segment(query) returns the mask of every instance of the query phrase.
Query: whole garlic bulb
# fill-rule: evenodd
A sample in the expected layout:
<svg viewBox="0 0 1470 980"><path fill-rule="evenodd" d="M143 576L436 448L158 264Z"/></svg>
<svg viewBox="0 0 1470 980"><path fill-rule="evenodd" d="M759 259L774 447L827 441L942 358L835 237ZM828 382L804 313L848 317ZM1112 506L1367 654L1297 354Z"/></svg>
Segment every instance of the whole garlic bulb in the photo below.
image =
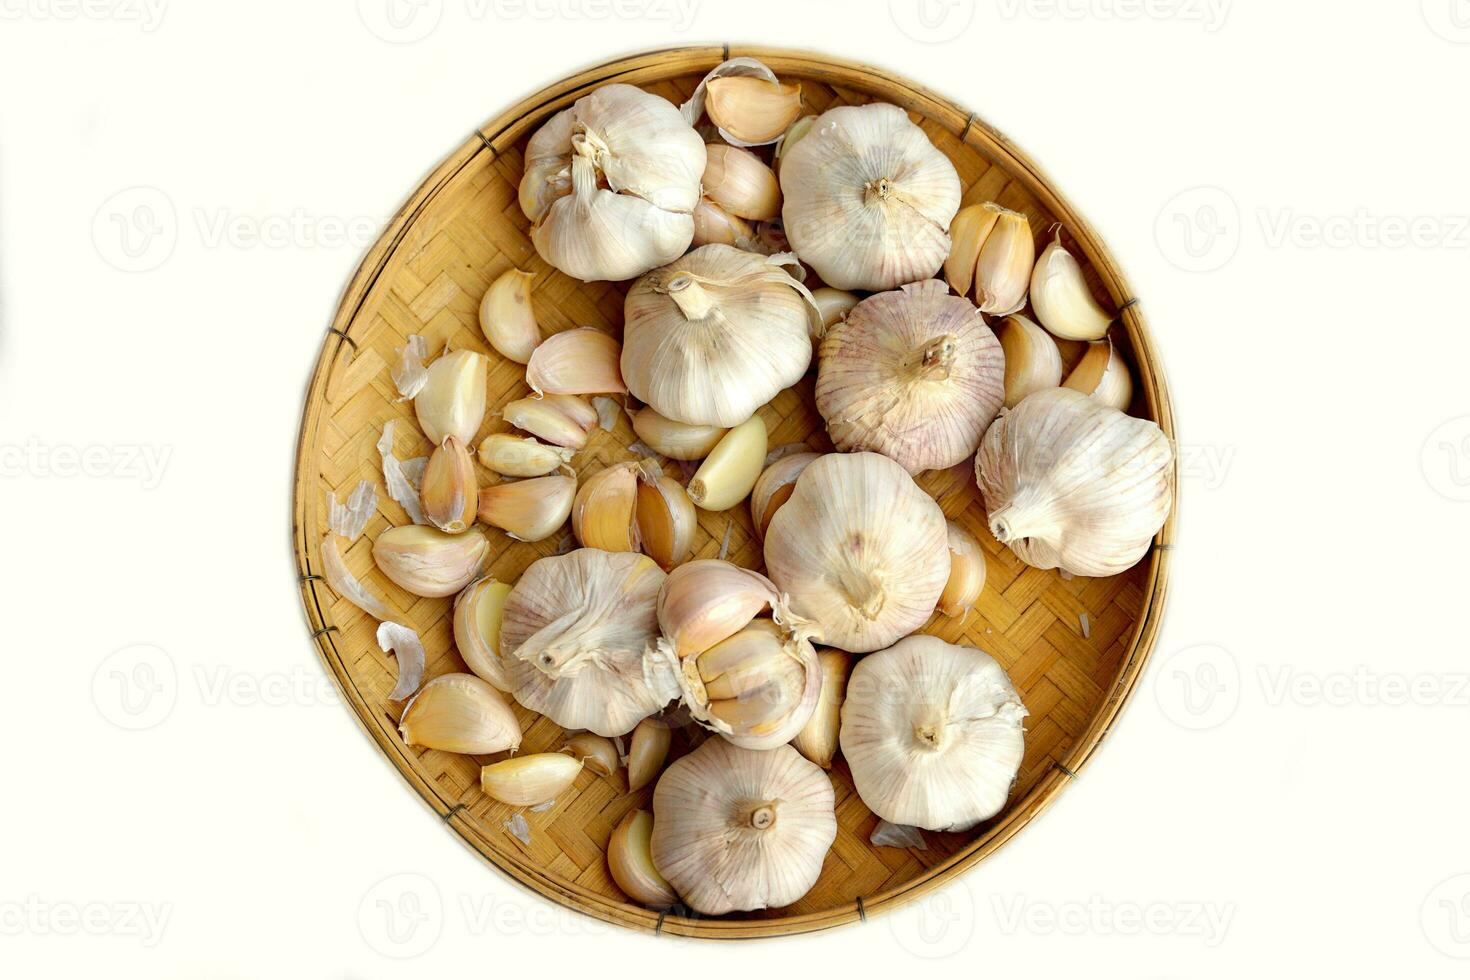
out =
<svg viewBox="0 0 1470 980"><path fill-rule="evenodd" d="M604 85L551 118L529 140L519 195L522 211L534 222L530 236L542 258L568 275L587 281L630 279L676 258L688 247L694 232L692 213L700 197L700 180L707 160L703 141L672 103L628 84Z"/></svg>
<svg viewBox="0 0 1470 980"><path fill-rule="evenodd" d="M1038 391L1001 416L986 434L976 460L976 472L994 536L1028 564L1043 569L1059 567L1077 576L1109 576L1129 569L1148 551L1152 538L1164 524L1173 502L1173 448L1156 423L1131 417L1068 387Z"/></svg>
<svg viewBox="0 0 1470 980"><path fill-rule="evenodd" d="M784 200L783 224L793 248L833 288L878 291L932 277L948 257L951 245L948 230L961 202L961 182L951 161L899 107L882 102L859 106L840 106L823 113L796 145L783 154L779 177Z"/></svg>
<svg viewBox="0 0 1470 980"><path fill-rule="evenodd" d="M820 625L822 643L858 654L882 648L922 626L933 612L950 574L947 524L939 505L916 485L904 468L885 456L867 452L827 454L809 464L798 479L790 499L773 515L763 543L767 572L796 615Z"/></svg>
<svg viewBox="0 0 1470 980"><path fill-rule="evenodd" d="M784 256L767 257L712 243L640 278L626 296L623 351L621 360L622 376L632 394L669 419L692 425L734 426L748 419L759 407L803 377L811 361L810 333L821 320L809 291L784 269Z"/></svg>
<svg viewBox="0 0 1470 980"><path fill-rule="evenodd" d="M844 321L833 324L822 340L815 393L817 408L827 422L827 430L838 450L871 450L889 456L911 473L953 466L973 453L1004 399L1004 355L1000 344L975 306L962 296L951 296L943 282L931 279L868 297L853 308Z"/></svg>
<svg viewBox="0 0 1470 980"><path fill-rule="evenodd" d="M645 654L659 638L655 603L665 575L651 559L639 554L582 548L565 555L542 558L527 568L506 600L502 615L500 651L516 701L567 729L585 729L607 737L625 734L679 694L672 672L644 671Z"/></svg>
<svg viewBox="0 0 1470 980"><path fill-rule="evenodd" d="M762 752L742 748L714 737L672 764L660 779L654 791L651 851L655 867L691 908L708 915L786 906L800 899L817 882L825 856L836 837L835 794L827 774L786 745Z"/></svg>
<svg viewBox="0 0 1470 980"><path fill-rule="evenodd" d="M892 823L940 831L963 831L996 814L1004 805L1024 754L1023 718L1028 714L1006 673L992 657L975 648L950 644L936 637L919 634L859 661L849 679L839 738L859 796L873 813Z"/></svg>

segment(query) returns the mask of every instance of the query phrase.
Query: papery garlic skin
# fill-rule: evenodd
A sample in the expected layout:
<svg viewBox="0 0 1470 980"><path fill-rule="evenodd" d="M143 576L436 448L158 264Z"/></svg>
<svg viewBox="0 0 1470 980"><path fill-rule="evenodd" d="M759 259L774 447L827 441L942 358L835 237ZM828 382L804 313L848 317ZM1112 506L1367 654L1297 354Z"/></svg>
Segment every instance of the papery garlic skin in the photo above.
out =
<svg viewBox="0 0 1470 980"><path fill-rule="evenodd" d="M478 576L488 555L489 544L481 530L474 526L459 534L450 534L426 525L407 525L387 529L373 543L373 558L379 569L396 584L415 595L432 598L453 595Z"/></svg>
<svg viewBox="0 0 1470 980"><path fill-rule="evenodd" d="M453 630L456 648L461 658L474 674L502 692L510 693L511 687L506 668L499 655L500 629L504 605L512 587L487 576L470 584L456 597L453 609Z"/></svg>
<svg viewBox="0 0 1470 980"><path fill-rule="evenodd" d="M928 280L866 298L825 334L820 349L815 401L836 447L842 451L869 450L885 454L913 473L953 466L973 453L1004 398L1004 357L1002 348L979 312L966 298L951 296L942 281Z"/></svg>
<svg viewBox="0 0 1470 980"><path fill-rule="evenodd" d="M960 205L961 185L953 164L896 105L875 103L861 106L842 106L825 111L801 140L784 154L779 177L784 198L783 227L794 249L828 285L839 289L884 290L934 276L950 252L949 225Z"/></svg>
<svg viewBox="0 0 1470 980"><path fill-rule="evenodd" d="M833 453L812 462L801 475L792 496L773 516L764 541L765 564L772 581L788 599L792 612L821 626L822 643L858 654L882 648L923 625L932 614L950 573L945 517L938 505L895 461L874 453Z"/></svg>
<svg viewBox="0 0 1470 980"><path fill-rule="evenodd" d="M860 798L876 815L893 823L940 831L964 831L1003 809L1024 755L1023 720L1028 713L1004 670L992 657L972 647L952 645L934 636L917 635L859 661L851 676L842 713L840 744Z"/></svg>
<svg viewBox="0 0 1470 980"><path fill-rule="evenodd" d="M453 673L434 678L427 682L406 705L399 723L399 731L406 744L462 754L482 755L517 749L521 742L521 730L513 712L493 686L473 674Z"/></svg>
<svg viewBox="0 0 1470 980"><path fill-rule="evenodd" d="M436 446L441 445L447 436L454 435L462 444L471 445L484 417L487 397L486 360L484 356L469 350L457 350L442 355L428 366L426 382L414 399L414 408L419 425L425 436Z"/></svg>
<svg viewBox="0 0 1470 980"><path fill-rule="evenodd" d="M651 852L655 867L691 908L708 915L790 905L809 891L820 875L823 860L836 837L835 795L828 776L787 745L764 751L743 749L714 737L671 765L654 789Z"/></svg>
<svg viewBox="0 0 1470 980"><path fill-rule="evenodd" d="M1123 573L1145 555L1172 508L1174 459L1172 444L1155 422L1130 417L1070 388L1054 388L1028 395L1015 409L1001 416L986 434L976 460L976 473L994 536L1028 564L1043 569L1058 567L1078 576L1100 577Z"/></svg>
<svg viewBox="0 0 1470 980"><path fill-rule="evenodd" d="M1103 338L1113 318L1096 300L1087 284L1080 264L1062 244L1059 227L1054 233L1053 241L1044 249L1033 270L1030 288L1030 302L1038 320L1052 334L1063 339L1093 341Z"/></svg>

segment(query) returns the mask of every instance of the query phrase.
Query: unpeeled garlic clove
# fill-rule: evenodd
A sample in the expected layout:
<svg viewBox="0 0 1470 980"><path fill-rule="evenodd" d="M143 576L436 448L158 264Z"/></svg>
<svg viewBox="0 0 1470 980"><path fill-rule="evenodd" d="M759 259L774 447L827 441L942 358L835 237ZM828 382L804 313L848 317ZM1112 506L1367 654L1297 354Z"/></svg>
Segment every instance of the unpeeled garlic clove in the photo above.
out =
<svg viewBox="0 0 1470 980"><path fill-rule="evenodd" d="M851 292L827 287L823 287L812 291L812 296L819 312L823 334L835 324L844 320L848 314L860 301L860 297ZM822 335L817 335L813 340L820 340Z"/></svg>
<svg viewBox="0 0 1470 980"><path fill-rule="evenodd" d="M966 529L950 520L947 524L948 546L951 561L949 577L938 601L938 608L945 616L958 617L973 607L982 592L987 572L987 565L983 549L977 538Z"/></svg>
<svg viewBox="0 0 1470 980"><path fill-rule="evenodd" d="M499 484L484 488L479 492L478 511L480 519L503 530L516 540L532 542L542 540L550 536L566 522L571 512L577 486L576 478L570 476L554 475Z"/></svg>
<svg viewBox="0 0 1470 980"><path fill-rule="evenodd" d="M789 454L771 463L761 474L751 492L751 513L757 536L763 538L773 515L791 496L797 479L807 466L819 456L816 452Z"/></svg>
<svg viewBox="0 0 1470 980"><path fill-rule="evenodd" d="M694 233L692 245L696 247L711 244L720 244L738 247L752 240L756 233L752 226L740 218L731 214L715 203L702 199L693 211Z"/></svg>
<svg viewBox="0 0 1470 980"><path fill-rule="evenodd" d="M637 463L621 463L597 472L585 481L577 491L571 513L573 531L582 546L601 550L637 552L640 544L636 517L637 503Z"/></svg>
<svg viewBox="0 0 1470 980"><path fill-rule="evenodd" d="M1030 292L1031 305L1042 325L1055 336L1066 339L1091 341L1103 338L1113 318L1096 300L1087 284L1080 264L1062 244L1058 225L1052 242L1045 248L1036 263L1031 277Z"/></svg>
<svg viewBox="0 0 1470 980"><path fill-rule="evenodd" d="M487 390L485 357L470 350L457 350L440 356L427 368L427 380L414 399L415 413L421 429L434 445L441 445L446 437L452 435L465 445L471 444L485 414Z"/></svg>
<svg viewBox="0 0 1470 980"><path fill-rule="evenodd" d="M425 684L406 706L399 723L399 731L406 744L462 754L483 755L516 750L521 742L521 730L512 710L491 684L473 674L453 673L434 678Z"/></svg>
<svg viewBox="0 0 1470 980"><path fill-rule="evenodd" d="M609 776L621 767L621 761L616 747L610 739L590 732L582 732L568 738L562 751L581 761L588 770L600 776Z"/></svg>
<svg viewBox="0 0 1470 980"><path fill-rule="evenodd" d="M430 454L421 478L420 499L424 516L440 530L457 534L468 528L474 521L476 513L478 485L471 456L463 444L451 434Z"/></svg>
<svg viewBox="0 0 1470 980"><path fill-rule="evenodd" d="M698 525L696 510L683 487L674 479L664 475L651 462L639 467L637 491L636 522L642 550L666 571L685 562L692 552Z"/></svg>
<svg viewBox="0 0 1470 980"><path fill-rule="evenodd" d="M597 413L585 400L571 395L547 395L542 398L525 398L510 402L502 410L502 418L508 423L554 445L575 450L585 447L591 428L597 424Z"/></svg>
<svg viewBox="0 0 1470 980"><path fill-rule="evenodd" d="M697 470L688 487L688 495L697 506L708 511L722 511L734 506L749 494L761 472L767 450L767 432L763 421L756 415L731 429L719 442Z"/></svg>
<svg viewBox="0 0 1470 980"><path fill-rule="evenodd" d="M770 749L788 742L805 726L816 706L822 680L815 651L803 632L790 632L770 619L756 618L732 636L682 662L680 676L685 702L696 719L742 748Z"/></svg>
<svg viewBox="0 0 1470 980"><path fill-rule="evenodd" d="M456 598L453 609L453 629L455 644L461 658L472 672L502 692L510 693L512 689L505 667L499 655L500 627L505 601L513 587L487 576L468 585Z"/></svg>
<svg viewBox="0 0 1470 980"><path fill-rule="evenodd" d="M678 658L685 658L702 652L738 632L765 610L777 611L784 617L785 611L775 586L764 575L719 559L701 559L683 564L670 573L660 589L657 605L658 622L662 633Z"/></svg>
<svg viewBox="0 0 1470 980"><path fill-rule="evenodd" d="M1012 314L1003 320L996 330L1004 353L1004 408L1013 408L1027 395L1045 388L1056 387L1061 383L1063 365L1059 348L1052 336L1030 319L1019 314Z"/></svg>
<svg viewBox="0 0 1470 980"><path fill-rule="evenodd" d="M781 195L775 175L756 155L745 149L721 144L710 144L706 146L707 160L702 182L704 197L727 213L738 218L759 221L775 219L780 213Z"/></svg>
<svg viewBox="0 0 1470 980"><path fill-rule="evenodd" d="M627 764L628 772L629 792L636 792L652 782L663 769L671 743L671 731L668 725L660 720L650 717L639 722L632 733Z"/></svg>
<svg viewBox="0 0 1470 980"><path fill-rule="evenodd" d="M609 840L607 851L609 871L614 881L623 892L636 902L654 908L667 908L678 904L678 895L653 865L650 842L653 828L653 815L644 809L629 812L615 829Z"/></svg>
<svg viewBox="0 0 1470 980"><path fill-rule="evenodd" d="M481 768L481 788L484 793L501 802L512 806L531 807L550 802L572 785L584 766L582 761L561 753L539 753L509 759Z"/></svg>
<svg viewBox="0 0 1470 980"><path fill-rule="evenodd" d="M725 133L744 144L764 144L779 138L802 112L801 91L799 84L787 84L749 76L732 75L707 80L705 109L711 121Z"/></svg>
<svg viewBox="0 0 1470 980"><path fill-rule="evenodd" d="M487 290L479 309L479 320L482 331L493 348L506 358L525 365L542 339L531 304L531 285L535 275L512 267L500 275Z"/></svg>
<svg viewBox="0 0 1470 980"><path fill-rule="evenodd" d="M479 446L478 457L481 465L501 475L522 478L547 475L570 463L575 451L570 448L546 445L532 438L520 437L506 433L495 433L486 437Z"/></svg>
<svg viewBox="0 0 1470 980"><path fill-rule="evenodd" d="M404 589L416 595L433 598L456 594L478 575L489 551L489 544L483 532L473 526L461 534L449 534L427 525L406 525L385 530L374 542L372 551L375 562L388 578Z"/></svg>
<svg viewBox="0 0 1470 980"><path fill-rule="evenodd" d="M1133 388L1130 371L1109 337L1090 343L1082 358L1069 374L1062 386L1079 391L1116 410L1125 411L1131 402Z"/></svg>
<svg viewBox="0 0 1470 980"><path fill-rule="evenodd" d="M822 680L817 704L810 719L790 744L805 757L825 769L830 769L838 746L841 708L846 696L847 679L854 660L851 655L841 650L821 648L817 654Z"/></svg>
<svg viewBox="0 0 1470 980"><path fill-rule="evenodd" d="M537 394L603 394L628 392L618 368L622 347L614 337L593 327L580 327L558 333L547 339L538 346L527 363L526 382Z"/></svg>
<svg viewBox="0 0 1470 980"><path fill-rule="evenodd" d="M944 263L945 278L958 295L965 296L970 293L982 246L998 222L1000 211L988 204L977 204L962 208L955 216L950 226L950 233L952 241L950 252Z"/></svg>
<svg viewBox="0 0 1470 980"><path fill-rule="evenodd" d="M982 312L997 315L1011 314L1024 306L1036 254L1034 240L1028 220L1024 214L1006 209L992 203L984 206L996 210L998 219L981 247L975 271L974 295L976 304Z"/></svg>
<svg viewBox="0 0 1470 980"><path fill-rule="evenodd" d="M650 407L645 406L632 415L632 426L639 439L656 452L670 459L685 461L699 460L707 456L729 430L718 426L696 425L680 422L664 417Z"/></svg>

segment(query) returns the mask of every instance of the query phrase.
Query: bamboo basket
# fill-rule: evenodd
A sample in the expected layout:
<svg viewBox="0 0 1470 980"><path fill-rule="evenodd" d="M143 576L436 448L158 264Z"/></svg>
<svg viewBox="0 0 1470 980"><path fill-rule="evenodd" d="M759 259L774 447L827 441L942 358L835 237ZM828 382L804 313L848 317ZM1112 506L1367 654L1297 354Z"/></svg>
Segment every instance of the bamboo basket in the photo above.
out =
<svg viewBox="0 0 1470 980"><path fill-rule="evenodd" d="M386 699L396 676L396 663L376 646L374 620L333 593L319 575L319 545L326 528L325 491L345 495L360 478L379 484L379 512L345 556L350 569L405 607L428 652L427 677L465 669L453 646L450 599L418 599L400 590L375 570L369 551L378 532L409 520L384 493L376 444L385 421L398 418L396 452L401 459L426 454L431 448L415 427L411 405L397 402L388 368L409 333L426 335L431 352L449 343L489 354L490 411L480 435L507 428L494 409L527 393L521 366L498 358L478 331L477 304L491 280L511 264L535 272L534 308L545 331L587 324L619 330L626 283L583 284L554 271L535 254L516 198L525 141L546 119L596 87L612 81L632 83L681 103L707 71L730 56L757 56L786 81L800 80L809 111L882 99L903 106L957 166L969 204L991 199L1028 214L1039 241L1054 222L1062 222L1069 247L1085 261L1095 289L1122 311L1112 334L1135 370L1134 415L1155 419L1173 439L1173 417L1166 383L1136 298L1098 236L1023 153L964 108L888 73L821 54L727 45L660 50L627 57L580 72L514 105L471 134L409 197L349 282L327 334L307 392L299 439L293 506L293 544L311 636L359 722L425 803L490 864L553 902L634 929L704 938L734 939L806 933L864 920L943 886L1009 841L1083 771L1130 695L1156 639L1165 600L1173 515L1144 559L1126 574L1104 579L1071 579L1025 566L989 535L970 462L920 478L948 517L969 526L987 546L989 577L977 609L963 622L935 615L924 631L985 649L1006 667L1029 709L1025 758L1006 810L963 835L926 833L927 850L876 848L868 840L877 821L857 796L840 756L832 771L839 831L815 887L790 908L713 918L651 911L630 903L610 880L603 852L611 831L630 809L650 806L651 788L627 795L625 771L604 778L586 771L549 811L524 814L532 830L529 846L510 834L505 824L515 811L482 795L477 784L481 759L405 747L395 728L401 706ZM761 410L773 446L795 441L830 450L808 383L781 394ZM717 555L730 523L729 558L750 568L763 564L745 505L722 514L702 513L697 558ZM634 436L625 416L611 432L597 432L575 461L582 477L628 457ZM512 583L531 562L557 550L558 539L526 545L492 532L492 574ZM556 724L515 707L525 729L523 753L556 749L563 737ZM700 740L701 732L678 730L671 759ZM1082 345L1063 345L1074 360Z"/></svg>

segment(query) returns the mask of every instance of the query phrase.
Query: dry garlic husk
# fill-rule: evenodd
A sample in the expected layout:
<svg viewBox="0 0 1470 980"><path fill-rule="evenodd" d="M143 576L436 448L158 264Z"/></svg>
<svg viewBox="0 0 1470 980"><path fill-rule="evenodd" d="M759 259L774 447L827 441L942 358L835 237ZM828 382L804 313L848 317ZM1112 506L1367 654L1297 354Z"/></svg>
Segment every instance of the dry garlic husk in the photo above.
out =
<svg viewBox="0 0 1470 980"><path fill-rule="evenodd" d="M491 284L482 300L479 310L479 322L484 335L493 348L506 358L525 365L542 339L531 304L531 284L536 276L532 273L510 267Z"/></svg>
<svg viewBox="0 0 1470 980"><path fill-rule="evenodd" d="M481 768L481 787L483 792L501 802L513 806L532 807L551 802L572 785L584 766L580 760L561 753L541 753L511 758Z"/></svg>
<svg viewBox="0 0 1470 980"><path fill-rule="evenodd" d="M342 598L350 602L380 621L397 619L401 616L386 599L351 573L341 552L339 535L328 533L323 538L320 549L323 575L331 588Z"/></svg>
<svg viewBox="0 0 1470 980"><path fill-rule="evenodd" d="M558 395L548 394L541 398L523 398L506 404L501 413L505 422L557 446L575 450L585 447L591 428L597 424L597 415L592 406L583 399L574 395Z"/></svg>
<svg viewBox="0 0 1470 980"><path fill-rule="evenodd" d="M1062 386L1082 392L1110 408L1125 412L1131 401L1133 389L1131 375L1121 355L1109 338L1089 343L1082 358L1069 374Z"/></svg>
<svg viewBox="0 0 1470 980"><path fill-rule="evenodd" d="M523 478L547 475L570 463L575 453L574 449L540 443L534 438L520 437L507 433L494 433L482 440L478 450L478 457L481 464L492 471L505 476Z"/></svg>
<svg viewBox="0 0 1470 980"><path fill-rule="evenodd" d="M933 611L950 573L945 517L937 504L892 459L873 453L833 453L813 461L802 474L790 499L774 515L765 536L764 550L767 572L796 615L821 625L823 643L856 653L880 649L923 625Z"/></svg>
<svg viewBox="0 0 1470 980"><path fill-rule="evenodd" d="M961 616L975 605L983 589L987 573L987 565L983 549L978 539L965 528L950 520L947 524L947 538L951 561L950 574L937 605L943 614L950 617Z"/></svg>
<svg viewBox="0 0 1470 980"><path fill-rule="evenodd" d="M478 576L489 551L488 541L480 529L472 527L460 534L450 534L426 525L407 525L387 529L373 543L373 558L378 567L388 578L407 591L423 597L442 597L457 593Z"/></svg>
<svg viewBox="0 0 1470 980"><path fill-rule="evenodd" d="M582 548L563 556L546 557L533 563L522 575L504 606L500 649L518 702L568 729L584 729L609 737L626 734L642 719L654 713L679 693L671 673L654 671L644 676L645 653L659 637L655 603L665 575L651 559L639 554Z"/></svg>
<svg viewBox="0 0 1470 980"><path fill-rule="evenodd" d="M836 837L833 788L827 775L787 745L764 751L744 749L714 737L671 765L655 788L653 803L654 821L651 845L654 866L691 908L708 915L789 905L803 896L819 878L824 858Z"/></svg>
<svg viewBox="0 0 1470 980"><path fill-rule="evenodd" d="M767 433L764 423L759 416L752 416L744 422L730 429L703 461L689 482L687 492L692 502L701 509L714 512L725 510L736 505L750 494L762 470L767 450Z"/></svg>
<svg viewBox="0 0 1470 980"><path fill-rule="evenodd" d="M844 320L827 331L821 343L815 395L817 408L826 421L828 432L839 451L868 450L884 453L912 473L951 466L971 455L1002 403L1004 390L1004 357L1001 346L979 312L967 299L950 295L941 280L927 280L866 298Z"/></svg>
<svg viewBox="0 0 1470 980"><path fill-rule="evenodd" d="M1012 314L1025 305L1027 290L1036 256L1034 240L1027 217L991 202L963 208L956 216L950 230L953 241L951 252L945 263L945 275L958 294L965 295L973 289L975 302L982 312L998 315Z"/></svg>
<svg viewBox="0 0 1470 980"><path fill-rule="evenodd" d="M1029 565L1044 569L1059 567L1075 575L1100 577L1116 574L1133 566L1146 552L1172 506L1173 448L1155 422L1130 417L1070 388L1054 388L1035 393L998 419L986 434L976 460L977 479L984 498L992 534Z"/></svg>
<svg viewBox="0 0 1470 980"><path fill-rule="evenodd" d="M762 145L779 139L802 112L801 86L749 76L726 76L707 80L705 110L710 120L738 146Z"/></svg>
<svg viewBox="0 0 1470 980"><path fill-rule="evenodd" d="M670 747L672 734L668 725L658 718L645 718L635 727L631 736L627 761L629 792L636 792L653 781L663 769Z"/></svg>
<svg viewBox="0 0 1470 980"><path fill-rule="evenodd" d="M459 350L444 354L428 366L426 382L414 399L414 408L419 425L426 437L436 446L441 445L446 437L453 435L464 445L472 444L485 414L487 391L486 364L484 356L469 350Z"/></svg>
<svg viewBox="0 0 1470 980"><path fill-rule="evenodd" d="M584 394L627 393L619 370L620 346L615 338L593 327L580 327L555 334L540 344L531 356L526 368L526 382L538 395L547 394L579 395Z"/></svg>
<svg viewBox="0 0 1470 980"><path fill-rule="evenodd" d="M616 747L610 739L590 732L582 732L568 738L562 751L580 760L589 771L602 776L609 776L621 767L621 761Z"/></svg>
<svg viewBox="0 0 1470 980"><path fill-rule="evenodd" d="M728 77L744 77L761 80L772 85L780 84L772 69L756 59L747 57L736 57L723 62L710 71L701 81L689 99L679 107L684 119L692 126L697 125L706 112L709 84L717 79ZM712 119L710 127L718 132L718 136L726 142L738 146L750 146L756 143L742 141L733 134L720 128Z"/></svg>
<svg viewBox="0 0 1470 980"><path fill-rule="evenodd" d="M629 462L612 465L594 474L585 481L577 491L571 514L573 531L582 546L607 551L637 552L640 544L637 520L637 492L638 464Z"/></svg>
<svg viewBox="0 0 1470 980"><path fill-rule="evenodd" d="M473 462L469 452L456 436L450 435L430 455L421 476L420 497L423 515L438 529L451 533L459 533L465 530L475 521L478 498L478 485Z"/></svg>
<svg viewBox="0 0 1470 980"><path fill-rule="evenodd" d="M780 257L762 256L723 245L706 245L640 279L627 293L621 368L630 392L664 416L687 424L732 426L744 421L777 393L801 379L811 361L810 335L818 315L808 290L787 272Z"/></svg>
<svg viewBox="0 0 1470 980"><path fill-rule="evenodd" d="M528 142L520 191L521 208L532 221L531 238L542 258L568 275L587 281L630 279L676 258L688 247L693 233L692 212L699 198L700 179L705 166L704 142L676 108L664 99L623 83L603 86L551 118Z"/></svg>
<svg viewBox="0 0 1470 980"><path fill-rule="evenodd" d="M434 678L426 683L406 705L399 723L399 731L406 744L462 754L479 755L516 750L521 742L521 730L512 710L494 687L478 676L464 673L453 673Z"/></svg>
<svg viewBox="0 0 1470 980"><path fill-rule="evenodd" d="M1066 339L1091 341L1103 338L1113 318L1096 300L1087 284L1080 264L1062 244L1058 226L1051 241L1037 260L1031 276L1030 297L1032 308L1041 324L1054 335Z"/></svg>
<svg viewBox="0 0 1470 980"><path fill-rule="evenodd" d="M1004 353L1005 385L1004 408L1013 408L1024 398L1036 391L1061 385L1063 365L1059 348L1052 336L1030 319L1017 313L1004 318L996 331Z"/></svg>
<svg viewBox="0 0 1470 980"><path fill-rule="evenodd" d="M698 527L696 510L683 486L671 477L664 475L651 460L639 466L636 517L641 549L667 572L686 561L692 553Z"/></svg>
<svg viewBox="0 0 1470 980"><path fill-rule="evenodd" d="M672 420L645 406L632 415L632 427L640 440L657 453L670 459L682 461L690 461L704 459L729 430L720 426L693 425Z"/></svg>
<svg viewBox="0 0 1470 980"><path fill-rule="evenodd" d="M714 244L742 247L754 239L756 232L751 225L708 200L702 199L693 212L694 230L692 244L697 247Z"/></svg>
<svg viewBox="0 0 1470 980"><path fill-rule="evenodd" d="M708 144L706 148L707 160L702 182L703 196L727 213L739 218L758 221L775 219L780 213L781 193L774 173L760 158L746 149L720 144Z"/></svg>
<svg viewBox="0 0 1470 980"><path fill-rule="evenodd" d="M860 297L851 292L822 286L812 292L813 299L817 306L821 321L821 330L813 335L813 341L820 341L827 330L831 329L833 325L843 320L860 301Z"/></svg>
<svg viewBox="0 0 1470 980"><path fill-rule="evenodd" d="M506 668L499 655L500 631L504 605L512 587L487 576L468 585L456 598L453 609L453 632L456 646L461 658L473 673L501 691L510 693L511 687Z"/></svg>
<svg viewBox="0 0 1470 980"><path fill-rule="evenodd" d="M654 825L652 814L645 810L635 810L629 812L614 830L609 840L607 851L609 871L614 881L623 892L640 904L655 908L667 908L678 904L678 895L653 865L651 851L651 837Z"/></svg>
<svg viewBox="0 0 1470 980"><path fill-rule="evenodd" d="M486 523L502 529L515 540L531 542L543 540L557 531L567 520L572 510L577 490L577 480L572 476L554 475L498 484L479 490L478 516Z"/></svg>
<svg viewBox="0 0 1470 980"><path fill-rule="evenodd" d="M750 498L752 519L758 537L764 537L772 516L791 496L797 479L809 464L818 458L819 454L809 452L786 455L769 464L762 472L751 492Z"/></svg>
<svg viewBox="0 0 1470 980"><path fill-rule="evenodd" d="M679 566L668 575L657 597L657 620L663 636L679 658L686 658L705 651L738 632L759 615L769 610L779 622L788 623L793 620L774 584L762 574L719 559L699 559Z"/></svg>
<svg viewBox="0 0 1470 980"><path fill-rule="evenodd" d="M996 814L1004 806L1024 753L1023 718L1028 714L1006 673L992 657L972 647L952 645L934 636L912 636L859 662L851 674L841 720L840 743L860 798L876 815L893 823L938 831L963 831Z"/></svg>
<svg viewBox="0 0 1470 980"><path fill-rule="evenodd" d="M953 164L896 105L875 103L861 106L840 106L822 114L803 138L784 155L780 174L785 232L798 255L815 269L827 285L841 289L882 290L932 277L950 253L949 225L959 206L962 188Z"/></svg>
<svg viewBox="0 0 1470 980"><path fill-rule="evenodd" d="M833 649L819 649L817 653L819 667L822 677L820 693L816 706L809 720L792 741L791 745L806 758L825 769L830 769L838 744L841 708L846 696L847 679L852 667L853 657L845 651Z"/></svg>

